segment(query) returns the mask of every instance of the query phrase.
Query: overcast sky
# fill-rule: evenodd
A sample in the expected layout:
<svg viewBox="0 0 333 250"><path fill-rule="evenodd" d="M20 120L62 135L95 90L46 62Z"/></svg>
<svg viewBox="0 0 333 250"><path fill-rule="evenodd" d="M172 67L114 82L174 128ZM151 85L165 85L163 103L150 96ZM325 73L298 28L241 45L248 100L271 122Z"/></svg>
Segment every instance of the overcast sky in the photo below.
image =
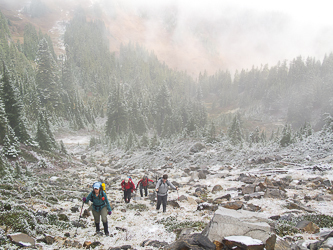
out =
<svg viewBox="0 0 333 250"><path fill-rule="evenodd" d="M279 61L285 60L289 61L300 55L304 58L309 56L314 57L318 60L322 60L325 54L333 52L333 17L328 1L319 0L315 1L305 1L281 0L277 1L247 0L223 0L219 1L213 0L159 0L123 0L133 8L146 9L156 13L171 5L176 6L178 18L178 29L175 29L175 36L182 33L181 27L189 26L189 19L192 22L197 22L201 20L209 20L212 26L221 26L220 33L216 34L217 44L215 44L218 53L230 70L245 68L251 68L252 65L259 66L267 63L272 67Z"/></svg>
<svg viewBox="0 0 333 250"><path fill-rule="evenodd" d="M145 32L146 40L143 44L149 50L154 50L161 60L168 63L175 62L171 67L186 66L192 63L194 65L192 72L198 72L208 68L213 72L218 68L234 70L267 64L272 67L279 61L285 60L289 61L300 55L304 58L310 56L322 61L324 55L333 52L333 17L328 0L306 1L280 0L276 1L262 0L41 0L42 2L51 1L57 3L61 2L68 6L76 3L86 7L89 1L98 4L107 12L114 14L115 6L121 6L127 10L132 10L139 14L145 12L152 17L145 22L146 28L136 29ZM171 32L171 43L167 44L157 39L165 39L155 22L161 16L170 14L170 10L175 12L176 19L176 26ZM122 20L116 24L124 30L123 37L135 37L124 33L135 31L135 23L130 23L132 30L126 28ZM163 51L163 45L169 47ZM210 55L203 55L208 52L208 46ZM0 0L1 2L14 0ZM111 17L110 22L115 22ZM26 0L16 0L26 2Z"/></svg>

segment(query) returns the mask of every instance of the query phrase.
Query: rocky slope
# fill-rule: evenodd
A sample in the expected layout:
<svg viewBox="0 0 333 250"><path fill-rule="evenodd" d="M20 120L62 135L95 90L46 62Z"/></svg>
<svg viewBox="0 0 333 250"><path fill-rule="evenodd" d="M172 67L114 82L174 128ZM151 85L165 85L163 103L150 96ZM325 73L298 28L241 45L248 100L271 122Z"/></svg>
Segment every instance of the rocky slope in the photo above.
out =
<svg viewBox="0 0 333 250"><path fill-rule="evenodd" d="M12 163L14 171L3 178L0 185L0 216L1 220L0 243L9 248L14 246L6 237L14 233L24 232L33 238L40 249L76 248L91 243L99 249L109 249L113 247L130 246L134 249L153 249L142 245L149 244L158 247L165 246L176 241L180 234L199 233L208 225L217 209L222 207L239 211L247 210L260 214L266 218L273 232L278 236L276 244L285 244L289 247L313 243L322 239L333 228L332 215L332 138L313 136L306 141L283 149L273 145L262 147L257 146L238 148L232 147L226 142L211 144L186 140L180 140L172 144L166 144L156 151L143 150L130 153L98 146L90 148L84 143L67 145L70 156L41 155L29 149L24 149L25 155L30 155L31 161L21 160ZM145 173L151 179L155 179L166 172L171 181L181 188L179 192L169 191L169 203L166 213L157 213L155 209L155 196L152 185L146 198L139 197L139 192L134 193L130 204L123 203L120 181L129 174L136 184ZM108 218L111 237L96 236L92 217L87 210L89 205L84 205L82 211L83 217L79 219L82 206L81 200L91 191L91 184L96 181L102 181L106 183L108 197L112 204L113 212ZM311 220L315 225L309 232L297 227L298 222ZM316 146L319 141L321 146Z"/></svg>

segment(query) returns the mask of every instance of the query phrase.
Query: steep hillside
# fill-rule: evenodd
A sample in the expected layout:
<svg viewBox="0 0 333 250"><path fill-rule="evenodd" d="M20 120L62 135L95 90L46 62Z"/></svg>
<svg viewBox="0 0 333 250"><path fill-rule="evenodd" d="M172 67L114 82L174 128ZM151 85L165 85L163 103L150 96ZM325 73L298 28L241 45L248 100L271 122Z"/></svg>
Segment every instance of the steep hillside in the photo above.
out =
<svg viewBox="0 0 333 250"><path fill-rule="evenodd" d="M83 8L91 20L102 19L109 31L110 46L110 50L118 53L120 44L127 44L128 42L137 43L145 47L156 54L160 60L165 62L169 67L186 71L193 76L197 76L200 71L206 71L209 73L213 73L221 68L227 68L226 64L219 54L213 51L217 41L212 40L212 30L207 30L208 24L203 24L201 30L193 30L194 26L187 29L180 27L172 26L172 20L167 20L177 13L177 9L171 7L165 10L164 16L158 16L159 10L157 14L138 12L115 3L106 5L102 7L98 4L91 4L91 1L80 1L79 5L74 1L54 1L52 0L45 2L46 9L45 13L37 17L31 17L29 10L30 2L14 1L3 1L0 1L1 10L10 22L13 39L23 41L24 26L28 23L32 23L35 27L39 28L42 32L47 33L52 37L56 53L60 54L65 52L63 50L62 37L66 23L71 19L76 8Z"/></svg>

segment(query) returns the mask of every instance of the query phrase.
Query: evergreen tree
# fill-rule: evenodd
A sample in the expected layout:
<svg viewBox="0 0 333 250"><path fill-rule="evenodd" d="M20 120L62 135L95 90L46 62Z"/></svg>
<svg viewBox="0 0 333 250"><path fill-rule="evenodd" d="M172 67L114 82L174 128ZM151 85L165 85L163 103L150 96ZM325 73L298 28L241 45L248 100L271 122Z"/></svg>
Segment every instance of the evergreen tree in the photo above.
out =
<svg viewBox="0 0 333 250"><path fill-rule="evenodd" d="M5 65L3 65L3 72L4 70L2 81L2 87L1 91L2 99L4 103L5 110L8 120L10 126L14 131L20 142L25 143L31 139L27 131L23 120L22 113L22 103L19 96L18 91L14 84L12 82L7 69Z"/></svg>
<svg viewBox="0 0 333 250"><path fill-rule="evenodd" d="M156 150L160 143L159 142L157 134L155 133L153 137L151 138L149 146L150 148L150 150Z"/></svg>
<svg viewBox="0 0 333 250"><path fill-rule="evenodd" d="M68 154L65 146L62 140L60 140L60 151L65 154Z"/></svg>
<svg viewBox="0 0 333 250"><path fill-rule="evenodd" d="M260 139L260 131L259 127L256 127L254 133L253 131L250 135L250 142L255 143L259 143Z"/></svg>
<svg viewBox="0 0 333 250"><path fill-rule="evenodd" d="M6 134L8 123L8 121L6 116L5 109L4 105L2 101L1 94L0 97L0 143L2 146L4 137Z"/></svg>
<svg viewBox="0 0 333 250"><path fill-rule="evenodd" d="M240 115L235 115L233 119L232 123L228 130L228 136L230 139L232 144L235 145L241 143L243 140L243 135L240 120L238 116Z"/></svg>
<svg viewBox="0 0 333 250"><path fill-rule="evenodd" d="M154 112L156 131L157 129L158 134L160 135L162 131L164 122L166 117L172 114L170 95L170 94L165 84L163 84L160 89L155 98L154 107L153 114Z"/></svg>
<svg viewBox="0 0 333 250"><path fill-rule="evenodd" d="M35 140L39 145L40 148L44 150L50 151L56 148L56 143L54 139L53 135L50 129L48 121L45 116L45 113L41 112L40 111L37 127L37 131Z"/></svg>
<svg viewBox="0 0 333 250"><path fill-rule="evenodd" d="M116 136L121 134L127 131L127 125L128 121L126 105L120 92L120 87L118 84L118 87L113 91L109 97L107 109L107 113L106 132L107 135L114 139Z"/></svg>
<svg viewBox="0 0 333 250"><path fill-rule="evenodd" d="M130 132L126 143L126 151L129 151L133 146L134 141L133 134L134 133Z"/></svg>
<svg viewBox="0 0 333 250"><path fill-rule="evenodd" d="M14 132L12 128L8 125L6 129L6 133L4 138L3 141L3 146L2 153L9 158L16 158L18 155L20 151L18 138L16 137Z"/></svg>
<svg viewBox="0 0 333 250"><path fill-rule="evenodd" d="M287 124L286 124L283 129L282 132L282 136L280 140L280 145L283 147L285 147L291 144L292 142L292 133L291 126Z"/></svg>
<svg viewBox="0 0 333 250"><path fill-rule="evenodd" d="M214 122L212 122L209 129L208 138L208 142L215 142L217 140L216 137L216 128Z"/></svg>
<svg viewBox="0 0 333 250"><path fill-rule="evenodd" d="M149 140L146 134L144 134L141 139L141 143L140 143L142 147L148 147L149 145Z"/></svg>
<svg viewBox="0 0 333 250"><path fill-rule="evenodd" d="M41 103L46 109L51 112L57 111L61 111L60 94L60 88L58 76L58 68L56 63L49 48L48 41L44 38L42 38L39 43L37 55L37 66L36 81L40 98Z"/></svg>
<svg viewBox="0 0 333 250"><path fill-rule="evenodd" d="M28 59L33 61L35 60L38 49L39 38L35 27L31 24L30 23L26 25L24 29L24 37L23 50L25 55Z"/></svg>

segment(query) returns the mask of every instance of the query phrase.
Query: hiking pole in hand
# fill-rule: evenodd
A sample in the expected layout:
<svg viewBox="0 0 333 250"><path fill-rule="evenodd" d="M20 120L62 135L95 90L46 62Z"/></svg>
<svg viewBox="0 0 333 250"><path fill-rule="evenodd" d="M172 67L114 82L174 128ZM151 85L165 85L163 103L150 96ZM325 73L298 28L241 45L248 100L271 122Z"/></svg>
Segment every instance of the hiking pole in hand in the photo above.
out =
<svg viewBox="0 0 333 250"><path fill-rule="evenodd" d="M77 224L76 231L74 235L75 238L77 235L77 231L81 217L82 212L83 208L85 202L83 200L81 210L78 223Z"/></svg>

